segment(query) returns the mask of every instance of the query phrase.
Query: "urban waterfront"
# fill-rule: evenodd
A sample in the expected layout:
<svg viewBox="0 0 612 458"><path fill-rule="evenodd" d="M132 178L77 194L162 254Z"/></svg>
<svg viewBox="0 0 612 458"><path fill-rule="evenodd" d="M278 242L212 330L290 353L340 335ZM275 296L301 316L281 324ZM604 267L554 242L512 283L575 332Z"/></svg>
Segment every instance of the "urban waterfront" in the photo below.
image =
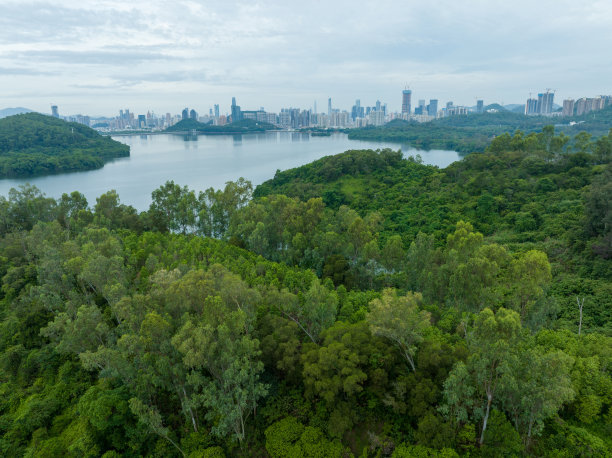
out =
<svg viewBox="0 0 612 458"><path fill-rule="evenodd" d="M420 154L424 163L445 167L460 157L455 151L421 151L392 143L349 140L346 134L334 134L328 137L313 137L308 134L292 132L270 132L266 133L231 136L137 135L113 137L131 147L130 157L112 161L99 170L29 178L0 180L0 194L7 196L10 189L28 183L35 185L48 196L58 198L63 194L77 190L85 195L90 205L94 205L98 196L112 189L117 191L122 203L132 205L141 211L147 209L151 200L151 192L169 180L199 191L210 187L221 188L227 182L243 177L249 180L255 185L273 177L277 169L283 170L306 164L322 157L353 149L401 148L405 156Z"/></svg>

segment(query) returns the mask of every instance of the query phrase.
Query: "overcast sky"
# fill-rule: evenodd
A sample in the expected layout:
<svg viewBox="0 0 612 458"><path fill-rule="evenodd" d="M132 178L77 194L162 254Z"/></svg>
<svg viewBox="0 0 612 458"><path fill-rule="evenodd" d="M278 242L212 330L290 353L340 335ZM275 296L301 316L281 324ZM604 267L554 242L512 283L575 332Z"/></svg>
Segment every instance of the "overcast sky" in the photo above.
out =
<svg viewBox="0 0 612 458"><path fill-rule="evenodd" d="M178 113L186 105L204 114L216 102L227 113L233 95L244 110L262 107L271 112L287 106L310 108L316 99L318 111L326 110L328 97L332 97L334 107L349 109L358 97L364 106L372 105L379 99L393 111L401 109L401 91L407 83L413 91L413 107L418 99L438 98L442 104L451 99L457 104L473 105L477 96L487 103L523 103L529 94L555 88L557 104L564 98L612 94L612 1L518 0L484 0L272 1L104 0L0 1L0 108L21 106L49 113L51 103L59 105L60 114L115 115L121 107L137 112Z"/></svg>

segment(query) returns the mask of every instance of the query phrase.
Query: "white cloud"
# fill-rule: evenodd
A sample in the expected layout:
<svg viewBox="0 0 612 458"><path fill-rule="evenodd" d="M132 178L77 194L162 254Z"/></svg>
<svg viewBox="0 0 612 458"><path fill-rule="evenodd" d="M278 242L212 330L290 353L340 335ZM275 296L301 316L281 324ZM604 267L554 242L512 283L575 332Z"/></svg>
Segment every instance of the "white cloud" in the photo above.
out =
<svg viewBox="0 0 612 458"><path fill-rule="evenodd" d="M321 108L330 95L336 106L349 107L357 97L366 106L380 99L393 109L399 108L399 93L406 81L411 84L415 98L433 98L471 104L476 95L488 101L520 102L530 93L552 86L561 97L611 93L612 61L608 57L612 41L612 5L606 1L479 1L475 0L401 1L239 1L211 2L190 0L169 1L92 1L32 2L0 0L0 84L4 88L0 106L18 105L46 111L51 101L60 105L63 113L111 114L123 106L139 111L175 112L187 104L205 112L215 102L226 109L233 94L244 108L264 107L276 111L282 106L310 106L316 97Z"/></svg>

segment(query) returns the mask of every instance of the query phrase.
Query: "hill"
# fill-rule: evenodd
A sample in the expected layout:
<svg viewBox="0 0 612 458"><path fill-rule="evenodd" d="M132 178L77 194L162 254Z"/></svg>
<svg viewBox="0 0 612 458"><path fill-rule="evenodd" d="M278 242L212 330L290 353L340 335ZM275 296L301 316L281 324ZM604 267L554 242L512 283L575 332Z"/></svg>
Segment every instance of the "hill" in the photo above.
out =
<svg viewBox="0 0 612 458"><path fill-rule="evenodd" d="M166 129L165 132L188 132L195 131L202 134L234 134L254 132L263 132L267 130L272 130L277 128L274 125L249 119L245 119L221 126L201 123L192 119L185 119Z"/></svg>
<svg viewBox="0 0 612 458"><path fill-rule="evenodd" d="M9 108L1 109L0 112L0 119L3 118L10 116L32 112L34 111L32 110L21 107L17 107L15 108Z"/></svg>
<svg viewBox="0 0 612 458"><path fill-rule="evenodd" d="M582 137L572 144L549 128L538 134L501 135L481 154L472 154L444 169L425 165L394 151L350 151L281 173L255 190L245 179L199 193L169 181L153 192L150 210L139 214L112 191L99 197L92 209L78 191L54 201L28 185L12 191L0 204L0 456L21 456L306 457L545 457L610 456L611 438L612 259L612 134L592 142Z"/></svg>
<svg viewBox="0 0 612 458"><path fill-rule="evenodd" d="M500 106L496 106L499 112L446 117L423 123L395 120L383 126L349 130L349 139L374 140L407 143L413 147L427 150L432 149L450 149L463 153L482 151L490 143L493 138L504 133L512 133L519 130L526 133L539 132L546 126L554 123L557 130L572 136L582 131L598 136L605 135L612 126L612 106L580 116L552 118L541 116L527 116L522 113L508 111ZM578 123L570 126L570 122Z"/></svg>
<svg viewBox="0 0 612 458"><path fill-rule="evenodd" d="M95 169L103 167L104 163L115 158L129 156L129 147L108 137L103 137L93 129L77 123L69 123L49 116L36 113L28 113L6 117L0 121L0 178L33 176Z"/></svg>

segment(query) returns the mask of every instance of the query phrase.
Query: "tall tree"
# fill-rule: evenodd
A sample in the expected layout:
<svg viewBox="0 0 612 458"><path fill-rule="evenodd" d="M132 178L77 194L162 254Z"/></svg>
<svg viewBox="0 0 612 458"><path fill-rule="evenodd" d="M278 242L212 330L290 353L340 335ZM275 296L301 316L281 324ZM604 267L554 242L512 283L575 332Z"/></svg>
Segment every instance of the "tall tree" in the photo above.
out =
<svg viewBox="0 0 612 458"><path fill-rule="evenodd" d="M476 316L473 332L469 337L469 347L471 354L466 363L460 362L454 367L444 385L445 404L443 410L460 422L464 422L471 418L476 421L482 422L479 443L483 444L488 421L493 404L498 401L500 386L504 383L503 379L511 373L511 364L515 361L514 356L522 334L520 318L517 312L501 308L495 313L487 307Z"/></svg>
<svg viewBox="0 0 612 458"><path fill-rule="evenodd" d="M390 340L396 345L407 362L414 372L416 368L414 360L418 344L423 341L423 334L431 325L431 317L429 312L418 309L423 297L420 293L410 293L399 297L394 289L385 289L381 298L370 301L370 311L367 318L372 334L381 336Z"/></svg>

